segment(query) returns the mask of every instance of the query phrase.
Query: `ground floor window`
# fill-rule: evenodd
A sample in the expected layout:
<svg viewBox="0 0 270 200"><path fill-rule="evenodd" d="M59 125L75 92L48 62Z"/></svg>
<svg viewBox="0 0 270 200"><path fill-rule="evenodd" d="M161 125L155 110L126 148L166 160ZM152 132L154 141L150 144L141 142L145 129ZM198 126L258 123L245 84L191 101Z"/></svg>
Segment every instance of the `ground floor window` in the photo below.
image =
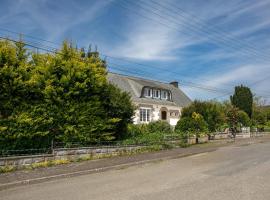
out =
<svg viewBox="0 0 270 200"><path fill-rule="evenodd" d="M151 109L149 108L140 108L140 121L143 122L149 122L150 121L150 117Z"/></svg>

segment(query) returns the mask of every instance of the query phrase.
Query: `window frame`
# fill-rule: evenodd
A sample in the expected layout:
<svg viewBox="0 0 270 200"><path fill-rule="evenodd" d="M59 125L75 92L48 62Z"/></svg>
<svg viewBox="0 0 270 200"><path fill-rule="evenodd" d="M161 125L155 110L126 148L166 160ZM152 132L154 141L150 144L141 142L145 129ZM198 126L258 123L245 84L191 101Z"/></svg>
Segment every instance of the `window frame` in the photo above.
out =
<svg viewBox="0 0 270 200"><path fill-rule="evenodd" d="M143 96L147 98L152 98L153 96L153 89L149 87L145 87L143 90Z"/></svg>
<svg viewBox="0 0 270 200"><path fill-rule="evenodd" d="M146 86L144 86L141 92L141 97L147 98L158 99L163 100L172 101L172 95L170 90L158 88ZM163 95L166 94L165 96L167 97L164 97Z"/></svg>
<svg viewBox="0 0 270 200"><path fill-rule="evenodd" d="M168 100L168 93L170 93L166 90L161 90L161 99ZM166 94L165 97L162 95Z"/></svg>
<svg viewBox="0 0 270 200"><path fill-rule="evenodd" d="M145 107L141 107L140 109L139 107L139 118L140 122L145 123L147 123L151 121L151 113L152 109L150 108ZM142 113L143 110L145 113ZM143 116L144 115L146 116Z"/></svg>
<svg viewBox="0 0 270 200"><path fill-rule="evenodd" d="M153 95L152 95L154 99L160 99L161 97L161 90L159 89L155 89L154 87L153 91Z"/></svg>

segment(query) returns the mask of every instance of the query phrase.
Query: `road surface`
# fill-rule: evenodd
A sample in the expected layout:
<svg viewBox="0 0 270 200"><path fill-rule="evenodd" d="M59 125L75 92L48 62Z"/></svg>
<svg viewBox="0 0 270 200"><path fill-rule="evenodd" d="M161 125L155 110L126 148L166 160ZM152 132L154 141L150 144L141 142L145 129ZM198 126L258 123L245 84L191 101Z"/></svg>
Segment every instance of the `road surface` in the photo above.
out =
<svg viewBox="0 0 270 200"><path fill-rule="evenodd" d="M94 174L62 179L38 184L27 185L6 190L0 191L0 199L5 200L95 200L162 200L166 199L179 200L239 200L270 200L270 142L241 146L229 146L221 148L216 151L182 158L153 163Z"/></svg>

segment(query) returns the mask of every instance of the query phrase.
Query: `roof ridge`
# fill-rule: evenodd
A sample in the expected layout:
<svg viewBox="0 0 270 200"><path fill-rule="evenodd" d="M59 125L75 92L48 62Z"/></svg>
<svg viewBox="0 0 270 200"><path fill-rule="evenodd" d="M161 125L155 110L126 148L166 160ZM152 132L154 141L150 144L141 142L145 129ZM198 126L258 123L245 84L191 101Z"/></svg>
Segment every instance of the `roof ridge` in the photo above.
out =
<svg viewBox="0 0 270 200"><path fill-rule="evenodd" d="M164 84L171 85L169 82L164 82L153 79L149 79L141 77L135 76L124 74L113 72L107 72L109 73L118 75L130 78L140 79L141 80L148 81L152 81Z"/></svg>

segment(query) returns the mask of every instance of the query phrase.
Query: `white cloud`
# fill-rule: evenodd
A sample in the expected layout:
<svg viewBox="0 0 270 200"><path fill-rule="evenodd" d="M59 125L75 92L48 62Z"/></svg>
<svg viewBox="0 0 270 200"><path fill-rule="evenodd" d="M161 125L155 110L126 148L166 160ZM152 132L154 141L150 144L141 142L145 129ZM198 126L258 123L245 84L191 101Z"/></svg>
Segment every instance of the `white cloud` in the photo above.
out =
<svg viewBox="0 0 270 200"><path fill-rule="evenodd" d="M165 21L159 18L155 14L137 10L134 12L138 13L139 12L142 16L139 17L130 11L128 19L131 20L122 34L126 40L120 42L114 50L108 53L112 54L133 59L148 60L148 61L155 60L164 60L162 61L178 59L180 57L176 55L174 51L184 48L189 45L196 43L200 41L193 38L189 38L183 34L178 33L185 30L178 24L176 28L176 24L171 22Z"/></svg>

